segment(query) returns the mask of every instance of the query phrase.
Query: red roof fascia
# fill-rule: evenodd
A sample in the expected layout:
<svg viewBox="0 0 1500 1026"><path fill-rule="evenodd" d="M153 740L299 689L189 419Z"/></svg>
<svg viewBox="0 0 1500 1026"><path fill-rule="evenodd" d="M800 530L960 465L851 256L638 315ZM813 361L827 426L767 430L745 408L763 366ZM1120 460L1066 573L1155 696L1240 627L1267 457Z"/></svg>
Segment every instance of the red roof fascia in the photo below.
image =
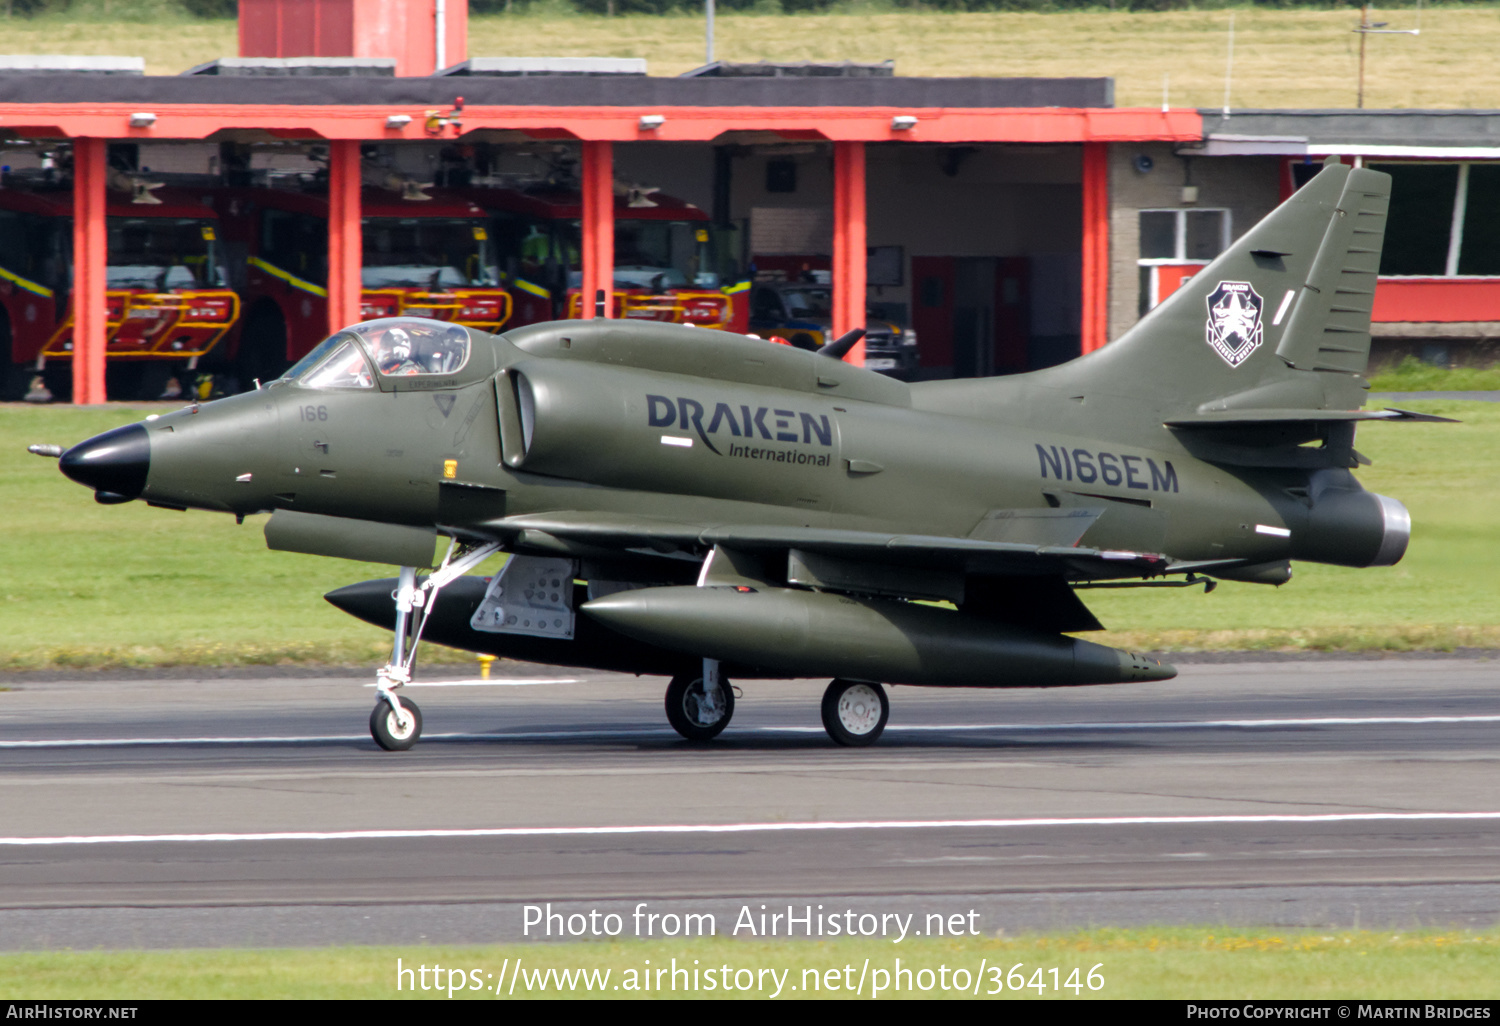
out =
<svg viewBox="0 0 1500 1026"><path fill-rule="evenodd" d="M224 129L260 129L282 137L375 140L415 140L445 138L476 130L517 130L547 137L605 141L708 141L731 131L783 131L831 141L990 142L1053 143L1198 140L1202 135L1201 117L1194 109L1096 108L677 107L643 108L608 107L472 106L463 109L461 127L449 126L434 134L426 131L426 107L221 104L162 104L152 111L158 118L150 128L130 128L129 116L139 110L139 104L0 104L0 127L40 136L57 130L67 137L98 137L125 140L204 138ZM916 116L917 124L904 130L892 129L893 117ZM655 129L640 128L642 112L665 118ZM407 115L412 121L400 128L386 127L390 115Z"/></svg>

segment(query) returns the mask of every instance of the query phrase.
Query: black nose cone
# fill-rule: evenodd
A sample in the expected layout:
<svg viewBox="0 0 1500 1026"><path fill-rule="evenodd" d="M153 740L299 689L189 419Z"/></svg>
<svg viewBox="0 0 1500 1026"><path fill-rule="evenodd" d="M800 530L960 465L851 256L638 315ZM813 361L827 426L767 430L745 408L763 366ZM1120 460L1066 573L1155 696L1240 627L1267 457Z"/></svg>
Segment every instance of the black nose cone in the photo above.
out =
<svg viewBox="0 0 1500 1026"><path fill-rule="evenodd" d="M133 424L103 433L69 448L60 456L60 468L67 477L94 490L122 501L139 497L146 483L150 459L149 435L141 424Z"/></svg>

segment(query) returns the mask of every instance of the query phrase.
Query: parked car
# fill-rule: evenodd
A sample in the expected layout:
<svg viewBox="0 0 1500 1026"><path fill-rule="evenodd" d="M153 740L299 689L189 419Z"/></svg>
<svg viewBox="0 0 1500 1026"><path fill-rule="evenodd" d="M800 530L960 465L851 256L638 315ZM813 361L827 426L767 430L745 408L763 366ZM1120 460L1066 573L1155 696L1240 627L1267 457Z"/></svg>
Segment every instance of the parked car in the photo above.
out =
<svg viewBox="0 0 1500 1026"><path fill-rule="evenodd" d="M816 350L828 341L831 329L832 287L828 285L786 282L782 283L761 283L754 286L749 327L752 334L782 337L798 348ZM917 339L914 331L882 318L871 316L866 323L865 364L867 368L903 378L918 367Z"/></svg>

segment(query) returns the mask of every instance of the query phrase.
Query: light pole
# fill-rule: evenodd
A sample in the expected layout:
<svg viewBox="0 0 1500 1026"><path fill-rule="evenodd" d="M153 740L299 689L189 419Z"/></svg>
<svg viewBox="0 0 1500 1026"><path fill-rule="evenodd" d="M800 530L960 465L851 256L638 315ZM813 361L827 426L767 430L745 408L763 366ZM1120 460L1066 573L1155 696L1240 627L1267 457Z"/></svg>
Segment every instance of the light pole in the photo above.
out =
<svg viewBox="0 0 1500 1026"><path fill-rule="evenodd" d="M706 14L706 51L705 64L712 64L715 59L715 0L705 0Z"/></svg>
<svg viewBox="0 0 1500 1026"><path fill-rule="evenodd" d="M1397 30L1387 28L1388 22L1370 22L1371 5L1367 4L1361 6L1361 22L1353 31L1360 35L1359 62L1357 97L1357 108L1363 108L1366 59L1366 37L1371 34L1407 34L1419 37L1422 6L1422 1L1418 0L1417 17L1417 28L1410 30Z"/></svg>

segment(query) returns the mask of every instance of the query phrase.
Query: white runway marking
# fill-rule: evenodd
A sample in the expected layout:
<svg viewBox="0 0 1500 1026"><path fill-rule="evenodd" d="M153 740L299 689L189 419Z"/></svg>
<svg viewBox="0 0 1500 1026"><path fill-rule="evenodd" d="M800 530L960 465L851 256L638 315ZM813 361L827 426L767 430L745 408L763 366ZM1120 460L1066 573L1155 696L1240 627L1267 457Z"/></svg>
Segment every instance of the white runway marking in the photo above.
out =
<svg viewBox="0 0 1500 1026"><path fill-rule="evenodd" d="M1251 730L1353 726L1420 726L1500 723L1500 715L1465 716L1324 718L1052 723L1036 724L1010 723L924 725L893 725L886 728L889 734L966 732L1045 733L1209 730ZM0 740L0 750L99 747L307 744L360 742L370 740L366 733L339 735L158 738L127 738ZM423 741L487 741L628 738L650 735L676 736L668 727L652 728L614 728L492 733L453 732L424 735ZM730 729L730 735L765 733L822 734L822 726L760 726Z"/></svg>
<svg viewBox="0 0 1500 1026"><path fill-rule="evenodd" d="M13 846L357 840L723 834L850 831L867 830L994 829L1048 827L1176 826L1427 822L1500 821L1500 811L1471 812L1369 813L1222 815L920 820L877 820L818 822L783 822L565 827L517 827L499 828L249 832L239 833L81 835L42 837L0 837L0 846Z"/></svg>
<svg viewBox="0 0 1500 1026"><path fill-rule="evenodd" d="M572 678L519 679L508 678L476 679L441 681L415 681L404 684L403 688L457 687L480 686L522 686L581 683L580 679ZM363 686L371 689L377 686L373 683L368 683Z"/></svg>

